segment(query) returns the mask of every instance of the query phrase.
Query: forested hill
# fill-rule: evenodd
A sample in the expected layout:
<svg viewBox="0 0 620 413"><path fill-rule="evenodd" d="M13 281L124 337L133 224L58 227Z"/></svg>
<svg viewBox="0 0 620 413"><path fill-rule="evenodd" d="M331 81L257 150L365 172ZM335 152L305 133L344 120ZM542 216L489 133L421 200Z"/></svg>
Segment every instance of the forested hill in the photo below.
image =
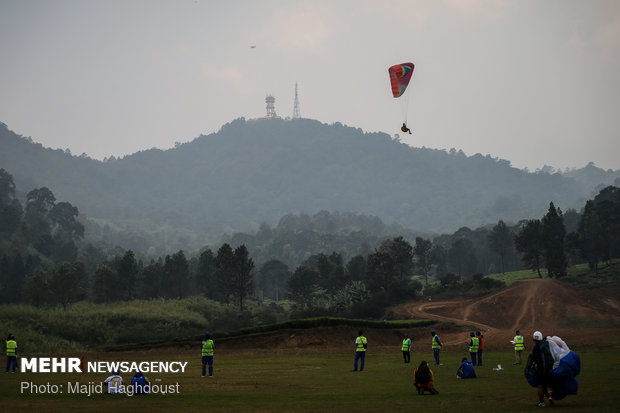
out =
<svg viewBox="0 0 620 413"><path fill-rule="evenodd" d="M150 233L162 233L168 229L180 230L186 234L187 248L196 248L216 239L221 233L257 229L262 221L274 226L283 215L290 213L314 214L321 210L364 213L417 230L430 231L450 231L464 225L475 227L503 220L515 222L523 218L542 217L552 201L564 210L570 207L580 209L593 193L597 184L613 184L620 171L604 171L592 165L569 174L531 173L511 167L509 162L478 154L468 157L461 152L409 147L382 133L369 133L339 124L328 125L309 119L286 120L276 119L243 120L239 119L223 126L220 131L165 151L153 149L102 162L43 147L10 131L6 125L0 123L0 166L13 175L17 188L23 192L46 185L59 199L68 201L79 208L81 214L99 221Z"/></svg>

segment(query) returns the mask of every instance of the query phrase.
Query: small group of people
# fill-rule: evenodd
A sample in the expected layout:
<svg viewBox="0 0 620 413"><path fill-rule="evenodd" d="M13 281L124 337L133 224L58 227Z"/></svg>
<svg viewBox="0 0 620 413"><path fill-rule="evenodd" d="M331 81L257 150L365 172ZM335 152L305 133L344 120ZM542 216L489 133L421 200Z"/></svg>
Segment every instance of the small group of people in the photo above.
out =
<svg viewBox="0 0 620 413"><path fill-rule="evenodd" d="M457 370L456 376L460 379L477 378L474 366L482 366L482 357L484 346L484 338L479 329L475 332L469 332L470 340L466 343L469 352L471 361L466 357L462 358L461 364Z"/></svg>
<svg viewBox="0 0 620 413"><path fill-rule="evenodd" d="M550 405L554 405L554 391L552 385L552 372L554 365L554 360L549 342L540 331L535 331L532 336L533 342L532 350L527 362L526 373L532 375L533 382L537 390L538 407L545 407L545 396ZM479 330L470 334L470 338L467 343L471 360L463 356L461 364L457 370L457 378L462 379L476 378L475 366L482 366L482 357L484 341L483 336ZM432 394L439 394L433 385L434 375L427 362L423 360L414 372L414 383L419 395L427 391ZM519 330L515 331L515 336L511 342L514 346L515 356L515 365L522 365L522 354L525 349L524 339ZM441 365L439 356L442 345L435 330L432 330L432 347L436 365ZM571 362L575 364L572 372L577 375L580 368L578 354ZM564 389L566 394L576 394L576 383L574 389ZM565 351L569 350L559 338L551 337L557 342L564 346Z"/></svg>
<svg viewBox="0 0 620 413"><path fill-rule="evenodd" d="M552 389L549 385L549 373L553 365L553 360L550 355L548 345L543 339L542 334L538 331L533 334L534 346L529 362L535 367L539 385L537 389L539 400L538 406L544 406L544 395L548 395L548 400L553 401ZM467 343L471 360L464 356L456 373L457 378L462 379L476 378L475 366L482 366L482 358L484 347L484 337L479 330L470 332L470 338ZM422 395L427 392L433 395L440 393L434 388L434 374L427 361L422 360L420 364L414 371L414 384L418 394ZM213 377L214 343L210 333L206 332L202 342L202 377L206 377L208 366L208 377ZM360 329L354 342L355 352L353 371L364 371L368 340ZM516 334L511 342L514 346L515 354L515 365L520 365L522 361L522 353L525 348L523 337L517 329ZM431 331L432 340L431 344L436 366L441 366L440 357L440 352L443 345L436 331ZM413 341L411 335L405 334L402 343L403 362L407 364L411 362L411 352L413 348ZM115 381L113 375L106 383ZM111 385L107 384L109 390ZM122 378L119 379L122 385Z"/></svg>
<svg viewBox="0 0 620 413"><path fill-rule="evenodd" d="M545 395L553 405L553 390L550 384L550 375L554 362L548 343L539 330L533 333L533 347L526 370L535 376L538 400L537 406L544 407L545 403L544 399ZM457 370L457 378L467 379L476 377L475 366L482 366L483 336L479 331L470 332L470 338L467 343L471 360L463 356L461 364ZM434 387L434 373L430 368L427 361L422 360L420 364L414 371L414 382L417 392L421 395L427 392L434 395L439 393ZM206 377L208 365L208 377L213 377L214 342L210 333L206 332L202 342L202 377ZM355 344L354 371L363 371L365 366L365 358L368 342L360 329ZM6 352L7 356L6 373L12 368L13 373L17 368L17 343L13 334L9 333L6 342ZM117 370L104 381L108 394L118 394L124 391L123 380ZM150 391L150 383L148 379L142 372L138 371L132 378L133 394L144 394ZM514 346L515 356L515 365L522 365L522 353L525 349L524 338L517 329L511 342ZM443 346L436 331L432 329L431 333L432 339L431 348L432 348L436 366L441 366L440 359L440 351ZM412 338L409 334L405 334L402 344L402 350L404 363L410 363L413 344Z"/></svg>
<svg viewBox="0 0 620 413"><path fill-rule="evenodd" d="M484 346L484 340L483 336L479 330L475 332L470 332L470 339L467 343L469 350L471 361L473 365L482 366L482 357Z"/></svg>
<svg viewBox="0 0 620 413"><path fill-rule="evenodd" d="M484 336L478 330L469 334L470 338L467 343L471 361L467 357L463 357L456 373L456 378L465 379L477 378L475 366L483 366ZM548 381L546 378L554 361L549 361L548 351L542 343L542 334L536 332L533 337L535 343L531 358L536 361L534 365L539 366L540 381L541 385L538 387L539 405L544 405L543 395L547 393L549 400L553 400L552 391L547 385ZM421 395L426 393L435 394L439 393L434 386L434 374L427 361L422 360L420 364L414 371L414 382L417 392ZM360 329L354 343L355 347L354 371L363 371L368 340ZM523 337L518 329L514 338L511 342L514 346L516 359L514 365L522 364L522 353L525 348ZM443 345L436 331L432 329L431 333L432 339L431 344L436 366L441 366L440 352ZM410 334L405 334L403 339L401 348L404 363L411 363L411 351L413 347L413 341Z"/></svg>

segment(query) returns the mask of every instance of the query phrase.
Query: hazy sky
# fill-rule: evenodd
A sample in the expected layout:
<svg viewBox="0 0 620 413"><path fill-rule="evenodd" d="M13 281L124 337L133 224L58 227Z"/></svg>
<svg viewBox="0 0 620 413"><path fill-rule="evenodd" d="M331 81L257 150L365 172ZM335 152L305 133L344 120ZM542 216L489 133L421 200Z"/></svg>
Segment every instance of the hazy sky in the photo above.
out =
<svg viewBox="0 0 620 413"><path fill-rule="evenodd" d="M295 81L299 84L300 115L327 123L338 122L370 132L398 133L403 117L401 104L392 97L387 70L390 65L410 61L415 64L406 116L414 135L401 135L402 141L416 147L463 150L468 156L478 153L509 160L513 166L533 170L546 164L556 168L583 167L590 161L603 168L620 169L620 0L443 0L175 0L0 0L0 120L15 132L51 148L69 148L75 156L84 152L94 158L120 156L153 147L164 149L219 130L221 126L239 117L254 118L265 116L265 95L275 95L277 115L292 116Z"/></svg>

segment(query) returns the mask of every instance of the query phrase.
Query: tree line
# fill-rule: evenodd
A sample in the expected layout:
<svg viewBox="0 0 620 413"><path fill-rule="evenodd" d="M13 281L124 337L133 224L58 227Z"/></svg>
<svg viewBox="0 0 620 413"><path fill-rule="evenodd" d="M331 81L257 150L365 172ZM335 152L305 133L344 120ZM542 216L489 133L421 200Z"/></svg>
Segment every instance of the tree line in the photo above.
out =
<svg viewBox="0 0 620 413"><path fill-rule="evenodd" d="M0 168L0 296L5 303L27 302L36 306L59 305L65 307L75 301L113 302L137 299L178 298L199 295L243 308L249 299L293 300L296 313L380 317L387 306L432 291L466 286L471 289L497 288L498 284L483 275L528 267L542 276L565 277L568 264L587 262L595 272L599 264L620 256L620 190L612 186L603 189L594 199L587 202L581 214L571 209L565 214L551 202L544 217L508 225L501 220L495 226L473 230L463 227L453 234L430 237L416 236L412 242L403 236L384 237L374 248L367 245L349 257L338 251L311 254L293 269L281 259L263 259L258 267L245 243L237 245L225 242L218 249L205 248L196 256L187 257L183 250L147 262L131 250L107 249L99 245L83 244L84 226L78 221L79 211L68 202L57 202L53 193L47 188L36 189L26 194L24 206L17 198L12 176ZM258 233L232 239L243 239L256 246L256 237L262 237L266 243L274 241L263 226ZM296 216L286 216L287 235L307 232L308 228L297 227ZM329 228L329 215L322 214L320 223Z"/></svg>

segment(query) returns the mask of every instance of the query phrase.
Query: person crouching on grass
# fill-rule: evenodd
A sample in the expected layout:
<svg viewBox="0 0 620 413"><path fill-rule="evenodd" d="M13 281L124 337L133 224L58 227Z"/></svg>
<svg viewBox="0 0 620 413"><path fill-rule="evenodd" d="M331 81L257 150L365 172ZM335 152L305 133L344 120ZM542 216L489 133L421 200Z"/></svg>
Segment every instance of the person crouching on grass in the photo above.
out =
<svg viewBox="0 0 620 413"><path fill-rule="evenodd" d="M426 391L433 395L439 393L434 387L434 375L428 364L425 360L422 360L418 368L415 369L414 374L414 384L418 392L421 396Z"/></svg>
<svg viewBox="0 0 620 413"><path fill-rule="evenodd" d="M462 363L458 369L457 370L457 378L467 379L472 378L477 378L473 364L466 358L468 357L463 357L462 359Z"/></svg>

